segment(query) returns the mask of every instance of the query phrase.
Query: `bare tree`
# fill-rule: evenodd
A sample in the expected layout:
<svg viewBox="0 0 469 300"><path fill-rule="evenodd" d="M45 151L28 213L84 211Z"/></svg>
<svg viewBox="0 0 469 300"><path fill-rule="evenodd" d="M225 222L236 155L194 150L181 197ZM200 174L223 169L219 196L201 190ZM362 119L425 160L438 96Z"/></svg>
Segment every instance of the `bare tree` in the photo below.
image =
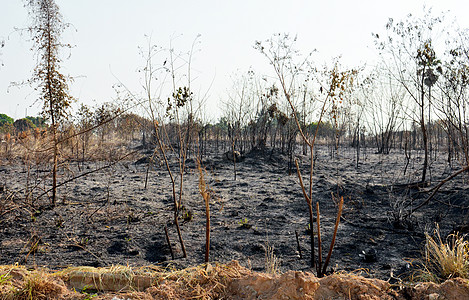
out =
<svg viewBox="0 0 469 300"><path fill-rule="evenodd" d="M392 78L404 88L408 97L413 100L416 109L414 114L409 115L413 121L419 124L422 135L422 147L424 151L424 158L421 177L421 182L426 183L429 158L429 141L427 125L431 117L431 88L438 78L437 73L441 73L441 61L439 60L433 45L434 38L439 35L438 25L442 22L441 18L431 16L431 10L427 10L422 18L418 18L410 15L403 21L397 22L390 18L386 26L388 37L381 37L377 34L374 34L376 45L383 60L383 62ZM408 111L415 111L412 108Z"/></svg>
<svg viewBox="0 0 469 300"><path fill-rule="evenodd" d="M392 144L393 135L402 123L404 117L402 113L402 103L406 92L400 86L395 84L388 74L381 72L378 68L371 77L367 78L365 84L367 85L362 90L363 94L362 96L366 102L366 111L369 131L373 134L378 153L389 154Z"/></svg>
<svg viewBox="0 0 469 300"><path fill-rule="evenodd" d="M62 32L66 29L68 25L64 23L58 7L54 0L29 0L26 4L29 9L29 14L32 19L32 24L29 28L32 38L34 44L33 48L38 56L38 62L35 68L30 82L35 85L40 94L40 98L43 102L43 114L50 120L53 140L52 193L51 204L55 205L56 201L57 189L58 146L59 142L57 132L59 124L64 120L67 111L73 99L69 92L68 83L69 79L60 72L60 66L61 60L59 56L59 50L62 48L69 48L69 45L64 44L60 41Z"/></svg>
<svg viewBox="0 0 469 300"><path fill-rule="evenodd" d="M89 107L85 105L81 104L81 105L77 112L76 117L76 121L78 129L83 133L81 136L81 160L80 158L83 168L84 166L85 158L90 138L90 132L86 130L90 128L91 128L91 123L92 113ZM77 155L78 157L78 153L77 151Z"/></svg>
<svg viewBox="0 0 469 300"><path fill-rule="evenodd" d="M237 152L244 152L244 144L242 140L243 135L243 131L247 129L249 112L253 110L253 102L250 98L252 97L252 78L249 71L247 75L242 74L242 75L233 77L233 86L232 91L228 92L228 100L224 102L225 107L224 112L225 116L224 116L228 123L228 133L231 146L231 150L227 153L228 157L233 163L233 171L234 179L235 181L237 176L236 167L237 162L240 158Z"/></svg>
<svg viewBox="0 0 469 300"><path fill-rule="evenodd" d="M465 164L469 166L469 129L468 127L469 111L469 41L465 32L461 32L456 39L449 43L451 48L447 50L449 58L445 65L442 82L438 85L441 92L441 100L437 102L438 115L443 122L448 136L448 162L451 163L451 153L453 148L463 155Z"/></svg>

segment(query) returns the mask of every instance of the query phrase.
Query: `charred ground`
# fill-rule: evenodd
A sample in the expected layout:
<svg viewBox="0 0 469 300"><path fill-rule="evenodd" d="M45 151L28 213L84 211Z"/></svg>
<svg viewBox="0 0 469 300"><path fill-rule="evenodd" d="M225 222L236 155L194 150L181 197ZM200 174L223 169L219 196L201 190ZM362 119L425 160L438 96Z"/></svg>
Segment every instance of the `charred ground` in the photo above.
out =
<svg viewBox="0 0 469 300"><path fill-rule="evenodd" d="M59 189L60 198L57 206L49 207L46 197L36 201L26 200L24 186L34 183L37 190L47 190L48 182L39 180L48 169L26 165L20 161L10 161L3 164L0 169L3 184L0 229L0 264L21 264L53 268L84 265L94 266L168 264L178 267L185 267L203 263L205 248L205 225L204 202L198 191L198 173L194 159L187 159L183 203L180 222L188 256L183 258L172 219L173 210L169 177L163 166L155 162L148 171L147 189L145 182L151 150L142 149L136 156L72 181ZM354 148L342 148L337 151L326 146L318 146L316 154L314 177L313 202L320 201L323 253L327 253L337 212L337 204L332 195L345 197L344 209L330 266L335 270L348 271L363 270L362 274L386 280L410 275L423 254L426 232L431 233L438 223L443 236L454 230L464 230L467 219L468 193L465 175L457 178L445 186L430 203L408 217L404 215L428 196L427 187L420 188L407 184L417 178L420 168L420 153L415 152L406 172L404 154L397 151L387 155L377 154L370 150L363 151L357 167ZM277 152L255 150L245 154L245 159L237 164L237 181L233 180L233 164L220 153L204 157L203 164L207 172L206 181L211 190L211 239L210 260L221 262L236 260L256 271L264 271L266 264L266 247L271 246L279 259L281 270L310 270L307 208L295 173L288 175L287 157ZM78 168L78 163L71 162L62 170L61 179L105 166L107 162L88 162ZM452 173L441 154L431 165L432 185ZM176 257L172 261L163 226L168 225L169 235ZM308 167L308 156L298 155L304 169ZM299 235L301 258L298 250L295 232Z"/></svg>

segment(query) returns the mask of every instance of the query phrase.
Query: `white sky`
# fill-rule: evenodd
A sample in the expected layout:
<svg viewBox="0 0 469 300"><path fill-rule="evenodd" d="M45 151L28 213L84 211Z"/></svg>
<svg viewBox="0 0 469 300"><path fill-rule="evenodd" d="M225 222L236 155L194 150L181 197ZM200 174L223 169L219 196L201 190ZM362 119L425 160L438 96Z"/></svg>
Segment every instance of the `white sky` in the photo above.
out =
<svg viewBox="0 0 469 300"><path fill-rule="evenodd" d="M73 25L63 37L63 42L74 44L69 60L64 58L62 73L77 77L71 85L72 94L81 103L91 105L111 100L116 95L112 85L118 81L116 77L133 91L140 92L140 76L136 71L143 63L137 48L146 45L145 35L151 35L153 43L168 48L171 37L179 36L174 44L177 51L188 51L195 37L200 34L200 51L195 54L192 73L197 78L192 85L194 90L204 92L214 81L209 93L207 113L214 117L220 115L219 99L226 99L226 95L232 84L230 76L238 70L244 72L250 68L265 73L271 72L266 59L253 48L255 40L266 40L274 33L288 33L298 36L298 48L305 54L316 48L319 52L315 57L327 61L338 55L342 55L342 62L350 66L357 66L374 59L373 40L370 32L382 33L389 16L399 21L409 13L422 15L424 5L433 8L434 14L450 10L449 17L455 17L461 27L469 28L469 0L426 1L414 0L363 0L322 0L253 0L249 1L213 0L182 1L144 0L131 1L115 0L56 0L65 21ZM14 28L26 28L29 24L27 11L20 0L2 0L0 7L0 39L5 39L5 47L0 49L0 60L4 65L0 70L0 111L16 119L29 115L36 115L41 109L41 105L35 102L37 97L30 86L10 87L10 82L20 82L29 78L35 62L28 36L19 34Z"/></svg>

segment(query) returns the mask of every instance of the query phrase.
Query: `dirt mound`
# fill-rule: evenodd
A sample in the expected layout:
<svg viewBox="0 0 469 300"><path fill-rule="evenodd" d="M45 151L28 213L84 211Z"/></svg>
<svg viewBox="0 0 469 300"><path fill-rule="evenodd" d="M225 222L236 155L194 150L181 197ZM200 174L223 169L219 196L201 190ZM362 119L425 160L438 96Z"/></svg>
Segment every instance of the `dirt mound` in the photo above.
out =
<svg viewBox="0 0 469 300"><path fill-rule="evenodd" d="M466 279L457 278L448 280L441 284L429 283L423 283L416 285L414 288L406 290L412 299L428 299L432 300L441 299L469 299L469 281Z"/></svg>
<svg viewBox="0 0 469 300"><path fill-rule="evenodd" d="M391 289L388 282L376 279L369 279L353 275L335 275L319 278L308 272L289 271L281 275L272 275L260 273L252 273L245 277L233 280L230 285L230 295L235 299L394 299L398 297L398 293Z"/></svg>
<svg viewBox="0 0 469 300"><path fill-rule="evenodd" d="M255 272L243 267L238 262L234 261L228 264L204 265L186 269L169 271L156 266L136 269L125 267L95 268L88 267L70 268L57 272L46 270L37 270L29 271L23 267L13 266L0 266L0 299L147 299L312 299L469 299L469 280L457 278L445 282L439 285L432 283L422 283L412 286L394 286L383 280L366 278L350 274L335 274L320 279L308 272L291 271L278 275L274 275Z"/></svg>

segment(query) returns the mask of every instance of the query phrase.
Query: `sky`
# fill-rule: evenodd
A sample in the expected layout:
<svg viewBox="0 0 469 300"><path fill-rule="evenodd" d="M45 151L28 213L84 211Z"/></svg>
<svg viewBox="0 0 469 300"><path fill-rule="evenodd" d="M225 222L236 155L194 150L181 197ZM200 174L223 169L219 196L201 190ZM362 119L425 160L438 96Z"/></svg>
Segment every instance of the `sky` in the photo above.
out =
<svg viewBox="0 0 469 300"><path fill-rule="evenodd" d="M136 72L145 62L139 53L139 47L146 47L148 41L146 37L151 36L151 42L166 49L171 44L177 50L182 52L189 51L196 37L200 35L192 58L191 73L193 78L192 89L199 95L207 94L206 111L210 117L215 119L221 115L221 102L227 100L227 94L232 90L234 74L246 72L251 68L261 73L272 74L272 70L265 58L252 47L256 40L264 41L276 33L287 33L298 37L297 47L304 55L316 49L315 59L326 62L339 55L343 64L350 67L360 66L377 57L371 33L384 32L386 23L390 17L397 21L409 14L422 15L424 6L431 7L434 13L446 12L450 18L456 18L458 25L463 28L469 28L469 20L466 15L469 10L469 2L465 0L395 0L391 1L373 0L331 0L327 1L311 0L280 0L222 1L210 0L186 1L140 0L134 1L112 0L56 0L65 21L71 25L62 36L62 41L73 46L72 50L63 54L62 73L74 77L69 89L78 102L92 106L115 99L116 95L113 85L120 82L136 95L142 92L141 73ZM5 40L5 45L0 51L0 111L16 119L29 115L37 115L42 107L33 87L26 85L17 86L11 83L29 80L36 62L30 39L26 32L17 29L26 28L31 24L23 0L3 0L0 6L0 41Z"/></svg>

